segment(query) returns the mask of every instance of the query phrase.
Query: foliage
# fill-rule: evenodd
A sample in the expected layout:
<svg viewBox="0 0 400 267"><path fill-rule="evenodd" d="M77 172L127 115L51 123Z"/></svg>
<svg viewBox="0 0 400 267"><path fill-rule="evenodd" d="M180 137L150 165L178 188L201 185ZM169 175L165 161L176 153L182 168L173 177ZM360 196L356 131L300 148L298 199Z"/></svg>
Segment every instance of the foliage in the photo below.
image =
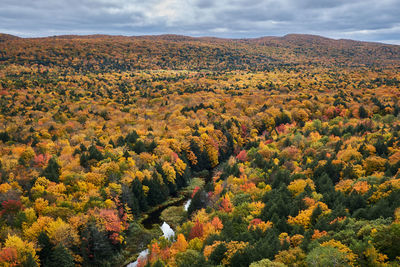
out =
<svg viewBox="0 0 400 267"><path fill-rule="evenodd" d="M74 36L30 39L6 38L0 42L0 258L0 266L36 265L89 266L123 265L126 255L132 256L149 246L149 256L141 265L194 266L224 265L241 266L334 266L399 266L400 141L399 98L399 48L395 46L325 39L311 36L290 35L282 38L265 38L250 40L227 40L173 36L141 37ZM191 196L192 200L187 213L180 207L169 207L161 215L176 231L176 240L169 241L157 237L159 231L145 229L140 222L146 212L163 210L170 197Z"/></svg>

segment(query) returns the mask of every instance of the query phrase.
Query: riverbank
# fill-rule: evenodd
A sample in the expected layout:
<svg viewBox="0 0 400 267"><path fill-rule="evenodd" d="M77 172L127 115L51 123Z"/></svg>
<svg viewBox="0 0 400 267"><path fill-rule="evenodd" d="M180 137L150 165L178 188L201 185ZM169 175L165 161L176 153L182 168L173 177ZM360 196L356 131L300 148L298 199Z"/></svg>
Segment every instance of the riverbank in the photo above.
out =
<svg viewBox="0 0 400 267"><path fill-rule="evenodd" d="M181 196L173 198L170 199L161 204L156 207L151 209L139 219L139 223L143 225L146 229L152 229L154 224L160 224L161 222L160 216L163 210L164 210L169 207L174 206L178 206L183 205L183 203L187 200L188 196L184 195L181 195Z"/></svg>

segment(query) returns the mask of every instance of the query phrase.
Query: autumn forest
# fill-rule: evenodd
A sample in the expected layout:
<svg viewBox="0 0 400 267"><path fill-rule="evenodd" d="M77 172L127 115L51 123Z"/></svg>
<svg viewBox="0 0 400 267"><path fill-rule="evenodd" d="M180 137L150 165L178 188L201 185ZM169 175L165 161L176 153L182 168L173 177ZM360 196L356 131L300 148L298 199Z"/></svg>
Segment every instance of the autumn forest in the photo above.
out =
<svg viewBox="0 0 400 267"><path fill-rule="evenodd" d="M291 35L250 39L196 38L172 35L133 37L99 35L26 38L0 34L0 266L128 266L160 266L183 267L242 266L260 267L309 266L400 266L400 46L344 40L336 40L310 35ZM152 222L153 217L159 217L173 229L174 235L170 238L163 236L159 222ZM146 256L138 258L141 251L146 251Z"/></svg>

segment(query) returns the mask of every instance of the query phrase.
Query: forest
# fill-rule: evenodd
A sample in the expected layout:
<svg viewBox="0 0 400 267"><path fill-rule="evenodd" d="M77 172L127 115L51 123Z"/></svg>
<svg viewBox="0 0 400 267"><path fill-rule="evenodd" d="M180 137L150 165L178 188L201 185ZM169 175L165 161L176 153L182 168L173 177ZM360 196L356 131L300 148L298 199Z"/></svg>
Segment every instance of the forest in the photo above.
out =
<svg viewBox="0 0 400 267"><path fill-rule="evenodd" d="M137 266L207 267L222 266L280 267L286 266L400 266L400 46L300 35L246 39L195 38L175 35L132 37L114 36L61 36L42 38L23 38L2 34L0 38L0 266L125 266L136 259L141 250L148 248L148 256L139 260ZM157 225L147 230L142 222L150 212L181 197L184 193L192 200L187 210L169 208L169 218L176 234L170 239L161 236Z"/></svg>

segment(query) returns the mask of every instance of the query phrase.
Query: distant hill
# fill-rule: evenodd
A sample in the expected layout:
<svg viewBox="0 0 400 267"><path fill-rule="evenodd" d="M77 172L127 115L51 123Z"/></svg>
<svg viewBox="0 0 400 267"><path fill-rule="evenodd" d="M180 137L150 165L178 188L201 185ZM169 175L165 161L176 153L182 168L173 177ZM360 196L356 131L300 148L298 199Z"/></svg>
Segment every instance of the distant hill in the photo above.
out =
<svg viewBox="0 0 400 267"><path fill-rule="evenodd" d="M12 40L20 39L19 37L12 35L8 34L4 34L0 33L0 42L2 42Z"/></svg>
<svg viewBox="0 0 400 267"><path fill-rule="evenodd" d="M80 71L93 70L168 69L187 69L234 70L238 69L261 70L266 70L278 67L307 66L311 65L320 66L357 67L364 66L387 67L400 67L400 46L376 43L347 40L336 40L314 35L291 34L281 37L266 37L250 39L226 39L211 37L203 37L199 38L175 35L141 36L132 37L103 35L90 35L86 36L70 35L39 38L20 38L12 35L0 34L0 63L5 64L39 64L43 65L69 67Z"/></svg>

